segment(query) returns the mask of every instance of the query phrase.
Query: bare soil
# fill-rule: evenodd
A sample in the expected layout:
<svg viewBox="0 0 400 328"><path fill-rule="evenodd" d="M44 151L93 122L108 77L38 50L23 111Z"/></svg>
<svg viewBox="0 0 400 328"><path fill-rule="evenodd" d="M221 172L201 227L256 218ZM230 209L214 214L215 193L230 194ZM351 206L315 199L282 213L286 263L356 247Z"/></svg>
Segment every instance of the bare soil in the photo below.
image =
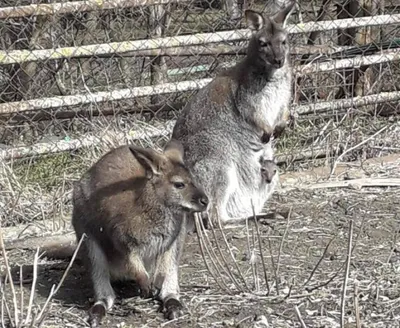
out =
<svg viewBox="0 0 400 328"><path fill-rule="evenodd" d="M236 280L236 287L223 268L217 282L228 287L221 291L206 266L199 247L199 242L195 234L188 237L181 265L181 293L185 308L184 316L169 323L164 320L157 301L139 299L133 283L119 284L116 288L119 295L115 306L106 318L103 327L302 327L294 310L297 305L306 327L340 327L341 306L351 221L352 225L352 252L346 289L344 318L346 327L356 327L356 311L359 312L361 327L399 327L400 313L400 245L398 236L400 229L400 200L398 188L335 188L331 189L293 189L289 191L276 193L269 205L268 211L274 214L259 220L260 240L268 278L269 292L265 282L255 225L249 221L249 235L245 226L225 229L225 235L230 251L226 247L219 230L214 237L212 231L206 232L213 249L223 266L231 270ZM42 327L85 327L86 312L91 303L92 292L85 271L79 263L75 263L54 300ZM43 258L39 260L38 283L34 300L36 307L43 305L53 285L59 282L67 266L67 262L49 261ZM22 288L27 303L31 286L33 251L12 250L7 253L14 270L14 277L18 281L19 265L23 265L25 283ZM259 290L255 291L252 263L257 265L256 281L259 285ZM12 306L8 287L5 294L7 303ZM400 177L398 166L396 170L392 170L391 177ZM232 253L236 263L231 260ZM244 285L254 292L250 293Z"/></svg>

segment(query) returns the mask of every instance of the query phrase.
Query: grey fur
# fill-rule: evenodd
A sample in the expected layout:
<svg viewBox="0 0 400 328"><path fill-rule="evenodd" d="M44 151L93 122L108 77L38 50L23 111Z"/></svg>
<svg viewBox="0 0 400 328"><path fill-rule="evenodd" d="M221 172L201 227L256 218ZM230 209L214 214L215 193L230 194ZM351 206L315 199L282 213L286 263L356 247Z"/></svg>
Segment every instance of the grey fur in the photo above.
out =
<svg viewBox="0 0 400 328"><path fill-rule="evenodd" d="M208 211L214 221L217 211L221 222L237 221L252 215L252 205L257 215L261 211L266 201L271 195L278 181L278 172L270 183L266 183L261 173L261 160L274 160L272 141L269 137L285 118L291 97L291 71L289 63L289 50L286 32L284 26L296 3L292 2L273 17L264 17L255 11L246 11L247 24L254 32L250 40L246 57L234 67L220 74L194 96L182 111L173 130L172 139L182 142L185 152L185 162L194 176L195 182L203 187L210 200ZM268 142L263 144L264 134L268 135Z"/></svg>

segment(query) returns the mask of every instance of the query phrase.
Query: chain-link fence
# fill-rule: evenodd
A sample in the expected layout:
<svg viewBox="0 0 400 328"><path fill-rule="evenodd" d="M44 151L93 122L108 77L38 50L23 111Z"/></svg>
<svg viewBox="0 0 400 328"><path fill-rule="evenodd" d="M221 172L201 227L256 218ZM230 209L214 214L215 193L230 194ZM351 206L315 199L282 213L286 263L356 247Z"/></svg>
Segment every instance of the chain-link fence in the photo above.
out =
<svg viewBox="0 0 400 328"><path fill-rule="evenodd" d="M273 14L283 3L278 0L248 2L233 0L126 0L57 2L42 0L1 0L0 5L1 50L0 55L0 157L2 161L1 201L8 208L6 224L65 214L65 206L69 206L71 182L110 147L132 141L159 147L168 139L178 112L193 93L208 83L217 72L236 63L245 53L249 32L241 19L244 9L249 8ZM284 170L325 163L332 164L339 160L362 159L400 150L400 129L396 122L400 107L400 3L395 0L300 1L289 21L293 75L293 108L296 115L295 125L279 143L278 158Z"/></svg>

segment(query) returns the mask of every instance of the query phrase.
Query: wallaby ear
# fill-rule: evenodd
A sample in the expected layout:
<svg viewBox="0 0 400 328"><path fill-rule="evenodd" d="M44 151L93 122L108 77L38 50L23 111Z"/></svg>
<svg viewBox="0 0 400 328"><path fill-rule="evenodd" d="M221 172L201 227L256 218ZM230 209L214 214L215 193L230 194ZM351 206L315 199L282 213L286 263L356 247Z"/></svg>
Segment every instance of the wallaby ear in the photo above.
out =
<svg viewBox="0 0 400 328"><path fill-rule="evenodd" d="M259 13L255 11L251 10L246 10L245 13L246 25L247 23L248 28L254 31L257 31L261 29L265 24L265 20L263 16Z"/></svg>
<svg viewBox="0 0 400 328"><path fill-rule="evenodd" d="M173 161L183 163L184 151L182 144L179 141L175 140L170 140L167 144L164 149L164 155Z"/></svg>
<svg viewBox="0 0 400 328"><path fill-rule="evenodd" d="M294 0L290 0L289 4L273 16L273 20L278 24L283 25L281 26L285 27L288 19L294 8L296 4L296 1Z"/></svg>
<svg viewBox="0 0 400 328"><path fill-rule="evenodd" d="M160 158L157 154L156 152L151 149L145 149L143 148L130 145L129 148L133 155L146 170L146 175L149 179L153 177L153 175L159 175L161 174L160 167Z"/></svg>

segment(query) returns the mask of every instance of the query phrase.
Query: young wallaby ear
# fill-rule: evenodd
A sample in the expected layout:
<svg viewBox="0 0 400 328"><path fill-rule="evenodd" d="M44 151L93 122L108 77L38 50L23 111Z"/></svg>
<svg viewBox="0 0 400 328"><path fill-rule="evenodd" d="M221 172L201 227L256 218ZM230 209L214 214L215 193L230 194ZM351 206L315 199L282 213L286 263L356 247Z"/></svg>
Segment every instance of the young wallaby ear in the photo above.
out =
<svg viewBox="0 0 400 328"><path fill-rule="evenodd" d="M265 20L263 16L259 13L255 11L251 10L246 10L245 13L246 25L247 23L248 28L254 31L257 31L261 29L265 24Z"/></svg>
<svg viewBox="0 0 400 328"><path fill-rule="evenodd" d="M170 140L167 144L164 149L164 155L173 161L183 163L184 151L182 144L179 141L175 140Z"/></svg>
<svg viewBox="0 0 400 328"><path fill-rule="evenodd" d="M143 148L130 145L129 148L133 155L146 170L146 177L150 179L151 178L155 175L159 175L161 174L160 167L160 159L156 152L150 149L145 149Z"/></svg>
<svg viewBox="0 0 400 328"><path fill-rule="evenodd" d="M283 119L282 121L278 122L275 127L273 132L273 136L275 140L276 139L280 137L282 135L286 128L287 124Z"/></svg>
<svg viewBox="0 0 400 328"><path fill-rule="evenodd" d="M290 0L289 4L273 16L273 20L278 24L283 25L281 26L285 27L288 19L294 8L296 4L296 1L294 0Z"/></svg>

